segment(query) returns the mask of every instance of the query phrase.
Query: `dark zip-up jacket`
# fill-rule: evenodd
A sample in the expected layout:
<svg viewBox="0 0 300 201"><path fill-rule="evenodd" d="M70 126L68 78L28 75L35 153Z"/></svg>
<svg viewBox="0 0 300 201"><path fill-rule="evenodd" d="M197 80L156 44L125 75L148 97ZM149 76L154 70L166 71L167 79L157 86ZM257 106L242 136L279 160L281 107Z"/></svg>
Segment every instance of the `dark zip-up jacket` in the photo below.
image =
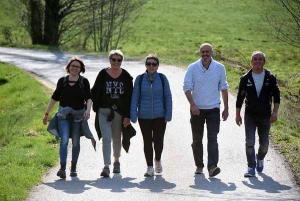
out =
<svg viewBox="0 0 300 201"><path fill-rule="evenodd" d="M252 75L252 69L241 77L239 85L236 104L236 108L242 108L243 102L245 98L245 114L259 118L269 118L271 114L272 100L274 104L275 103L280 103L280 91L278 86L276 77L269 71L265 69L265 75L262 88L258 98L257 94L254 81Z"/></svg>

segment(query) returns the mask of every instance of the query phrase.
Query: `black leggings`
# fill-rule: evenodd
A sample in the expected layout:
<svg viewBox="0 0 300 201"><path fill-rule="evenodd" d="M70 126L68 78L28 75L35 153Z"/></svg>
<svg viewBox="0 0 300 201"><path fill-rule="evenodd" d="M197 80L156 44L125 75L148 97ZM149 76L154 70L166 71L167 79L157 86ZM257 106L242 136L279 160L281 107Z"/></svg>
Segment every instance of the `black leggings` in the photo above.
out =
<svg viewBox="0 0 300 201"><path fill-rule="evenodd" d="M144 144L144 152L146 160L148 166L153 166L153 148L152 144L154 144L155 158L158 161L160 161L162 152L163 151L164 135L165 135L166 123L164 118L157 118L155 119L138 119L140 128L143 136Z"/></svg>

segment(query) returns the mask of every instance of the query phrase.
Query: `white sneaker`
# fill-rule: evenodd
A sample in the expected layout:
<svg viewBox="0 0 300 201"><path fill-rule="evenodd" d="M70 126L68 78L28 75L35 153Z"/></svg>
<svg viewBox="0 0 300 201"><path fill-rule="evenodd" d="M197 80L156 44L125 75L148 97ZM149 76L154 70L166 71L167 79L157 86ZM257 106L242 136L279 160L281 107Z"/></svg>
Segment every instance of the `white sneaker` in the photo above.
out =
<svg viewBox="0 0 300 201"><path fill-rule="evenodd" d="M158 160L154 159L155 165L155 172L157 173L161 173L162 172L162 168L161 161L156 161Z"/></svg>
<svg viewBox="0 0 300 201"><path fill-rule="evenodd" d="M143 175L146 177L150 177L154 176L154 170L152 166L149 166L147 169L146 173Z"/></svg>

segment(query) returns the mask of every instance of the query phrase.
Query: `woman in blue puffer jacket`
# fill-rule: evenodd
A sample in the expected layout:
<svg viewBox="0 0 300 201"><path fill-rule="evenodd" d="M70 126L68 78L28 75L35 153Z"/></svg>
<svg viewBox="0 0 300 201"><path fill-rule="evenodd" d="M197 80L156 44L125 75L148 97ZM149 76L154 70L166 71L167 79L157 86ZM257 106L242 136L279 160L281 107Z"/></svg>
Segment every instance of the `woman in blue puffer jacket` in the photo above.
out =
<svg viewBox="0 0 300 201"><path fill-rule="evenodd" d="M146 72L140 75L138 75L135 81L132 95L130 116L133 123L134 123L138 120L143 137L144 143L144 152L147 164L147 170L144 176L154 176L153 159L153 144L154 146L155 156L154 160L155 164L155 173L162 173L161 156L163 149L163 145L166 126L166 123L172 119L172 97L169 83L167 77L163 74L157 72L159 65L159 58L155 55L151 54L146 57L145 65L146 67Z"/></svg>

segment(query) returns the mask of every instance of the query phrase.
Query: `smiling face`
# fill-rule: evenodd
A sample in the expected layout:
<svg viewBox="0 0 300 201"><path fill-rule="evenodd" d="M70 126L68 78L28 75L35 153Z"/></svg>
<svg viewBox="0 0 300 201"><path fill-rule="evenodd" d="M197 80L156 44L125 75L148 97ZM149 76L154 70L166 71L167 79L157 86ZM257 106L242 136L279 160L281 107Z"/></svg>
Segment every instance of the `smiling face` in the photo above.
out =
<svg viewBox="0 0 300 201"><path fill-rule="evenodd" d="M205 45L201 47L200 50L200 55L202 59L203 62L209 62L211 59L213 52L211 46L207 45Z"/></svg>
<svg viewBox="0 0 300 201"><path fill-rule="evenodd" d="M71 62L69 67L69 71L70 75L71 75L75 76L80 74L81 70L81 65L79 61L74 60L74 61Z"/></svg>
<svg viewBox="0 0 300 201"><path fill-rule="evenodd" d="M116 54L112 55L111 54L110 60L111 68L115 70L119 69L121 67L122 61L122 57L120 55Z"/></svg>
<svg viewBox="0 0 300 201"><path fill-rule="evenodd" d="M152 58L148 58L145 64L146 67L149 74L152 74L157 71L159 65L157 61L156 60Z"/></svg>
<svg viewBox="0 0 300 201"><path fill-rule="evenodd" d="M261 53L256 53L258 54L254 54L252 57L251 61L252 67L252 71L255 73L261 73L263 70L263 68L265 64L265 58L263 54Z"/></svg>

